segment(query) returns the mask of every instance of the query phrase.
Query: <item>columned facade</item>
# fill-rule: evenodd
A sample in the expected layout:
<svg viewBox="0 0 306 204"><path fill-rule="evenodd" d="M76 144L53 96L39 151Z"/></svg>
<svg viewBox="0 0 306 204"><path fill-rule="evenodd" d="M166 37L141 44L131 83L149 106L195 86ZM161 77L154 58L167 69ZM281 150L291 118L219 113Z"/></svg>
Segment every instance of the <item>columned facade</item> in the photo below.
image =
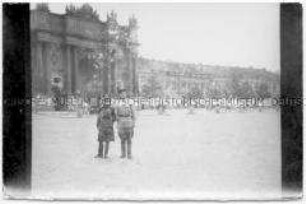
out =
<svg viewBox="0 0 306 204"><path fill-rule="evenodd" d="M47 11L36 10L32 10L31 13L32 69L33 77L33 95L39 94L48 95L52 95L51 87L53 78L60 78L63 87L62 91L68 94L87 92L89 87L95 77L103 87L98 91L102 94L116 94L119 86L118 81L123 82L124 86L129 94L135 95L137 91L136 84L131 80L135 79L136 65L136 53L129 53L133 50L127 47L137 47L137 43L129 39L129 44L126 39L122 39L115 36L130 36L122 33L134 31L130 25L122 26L117 24L116 15L112 13L106 22L98 21L90 21L90 19L68 15L59 15L51 13ZM98 71L94 68L94 55L102 53L103 58ZM118 63L127 59L127 63ZM105 38L112 38L111 40Z"/></svg>

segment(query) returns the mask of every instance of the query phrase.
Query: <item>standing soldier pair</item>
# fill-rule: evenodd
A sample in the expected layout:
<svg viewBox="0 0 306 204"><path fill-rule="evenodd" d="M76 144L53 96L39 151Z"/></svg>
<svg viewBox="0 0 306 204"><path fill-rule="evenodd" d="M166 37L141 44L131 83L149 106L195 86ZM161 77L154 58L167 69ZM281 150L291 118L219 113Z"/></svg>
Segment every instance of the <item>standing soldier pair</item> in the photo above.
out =
<svg viewBox="0 0 306 204"><path fill-rule="evenodd" d="M114 136L113 125L116 120L117 122L117 130L119 137L121 141L121 158L125 158L132 159L132 139L134 135L135 119L135 111L133 105L128 103L126 100L126 90L122 88L119 92L120 97L120 101L119 105L115 108L111 107L110 97L108 99L109 103L106 102L107 98L104 99L103 105L99 112L97 123L97 125L99 132L98 141L99 139L99 148L97 157L103 157L103 142L105 145L104 158L107 158L107 155L109 147L109 142L114 141Z"/></svg>

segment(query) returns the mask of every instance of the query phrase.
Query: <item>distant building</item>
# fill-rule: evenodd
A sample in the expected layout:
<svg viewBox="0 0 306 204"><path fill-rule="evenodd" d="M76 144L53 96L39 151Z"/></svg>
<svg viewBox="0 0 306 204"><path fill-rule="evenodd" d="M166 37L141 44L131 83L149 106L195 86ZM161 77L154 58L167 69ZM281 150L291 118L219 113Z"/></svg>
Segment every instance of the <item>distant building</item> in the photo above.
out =
<svg viewBox="0 0 306 204"><path fill-rule="evenodd" d="M279 94L280 90L280 79L278 74L270 72L264 69L234 67L216 66L196 64L188 64L155 60L143 58L138 58L137 69L139 88L140 94L144 85L153 74L157 75L158 81L163 87L164 96L169 97L175 97L182 96L195 89L199 90L205 94L210 90L215 89L225 93L228 92L229 87L228 86L232 81L234 76L238 77L240 83L246 82L251 87L252 91L258 90L261 85L266 85L269 93L273 95Z"/></svg>

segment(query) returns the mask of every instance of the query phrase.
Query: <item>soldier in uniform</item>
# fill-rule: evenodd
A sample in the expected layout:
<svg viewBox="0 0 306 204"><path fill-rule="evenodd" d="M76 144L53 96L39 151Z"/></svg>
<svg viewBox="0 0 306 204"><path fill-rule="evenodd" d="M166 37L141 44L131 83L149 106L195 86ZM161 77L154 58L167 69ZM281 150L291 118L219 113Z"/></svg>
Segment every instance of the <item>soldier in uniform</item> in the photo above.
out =
<svg viewBox="0 0 306 204"><path fill-rule="evenodd" d="M107 97L104 97L102 107L99 109L97 123L97 127L99 132L98 134L98 138L99 144L98 153L95 157L102 158L108 158L109 143L114 140L114 134L113 125L116 119L115 109L111 106L111 99Z"/></svg>
<svg viewBox="0 0 306 204"><path fill-rule="evenodd" d="M135 111L133 105L126 103L126 90L124 89L119 90L119 91L121 103L116 109L117 120L117 124L118 134L120 138L121 142L121 158L126 158L131 159L132 157L132 139L134 134L135 120Z"/></svg>

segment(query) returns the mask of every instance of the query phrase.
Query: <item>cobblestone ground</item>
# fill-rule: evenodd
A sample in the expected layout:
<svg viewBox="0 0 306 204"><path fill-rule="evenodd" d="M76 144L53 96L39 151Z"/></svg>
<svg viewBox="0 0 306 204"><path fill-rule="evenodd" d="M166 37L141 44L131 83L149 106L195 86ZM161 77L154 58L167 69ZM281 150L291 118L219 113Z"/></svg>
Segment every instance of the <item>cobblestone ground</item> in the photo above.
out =
<svg viewBox="0 0 306 204"><path fill-rule="evenodd" d="M32 178L33 196L71 199L76 198L84 198L159 199L211 199L215 198L224 199L232 199L243 198L247 199L262 198L274 198L280 196L281 186L280 118L278 112L223 113L219 114L212 112L198 110L194 115L188 115L185 111L170 111L164 115L159 115L155 112L145 111L138 113L137 123L133 146L134 160L120 160L120 142L117 135L110 148L110 160L94 159L98 145L97 141L96 116L89 116L81 118L63 116L59 114L39 114L33 116L33 157Z"/></svg>

